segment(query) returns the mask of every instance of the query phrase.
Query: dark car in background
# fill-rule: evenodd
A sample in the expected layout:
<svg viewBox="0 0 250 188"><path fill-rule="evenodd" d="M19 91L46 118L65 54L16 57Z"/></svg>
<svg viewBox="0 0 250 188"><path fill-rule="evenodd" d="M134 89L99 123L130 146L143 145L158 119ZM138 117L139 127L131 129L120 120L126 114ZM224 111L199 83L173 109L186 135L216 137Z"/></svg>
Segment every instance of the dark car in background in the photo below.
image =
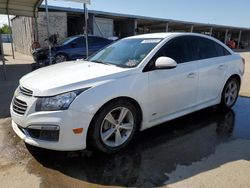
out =
<svg viewBox="0 0 250 188"><path fill-rule="evenodd" d="M79 59L86 58L86 48L85 37L82 35L75 35L77 36L72 36L64 39L56 44L51 50L52 62L54 63L58 63L66 61L74 60ZM99 50L103 48L107 45L113 42L113 40L111 40L104 38L96 36L88 36L89 54L90 55ZM46 65L49 63L49 49L47 48L39 48L34 50L32 54L34 59L36 63L42 63Z"/></svg>

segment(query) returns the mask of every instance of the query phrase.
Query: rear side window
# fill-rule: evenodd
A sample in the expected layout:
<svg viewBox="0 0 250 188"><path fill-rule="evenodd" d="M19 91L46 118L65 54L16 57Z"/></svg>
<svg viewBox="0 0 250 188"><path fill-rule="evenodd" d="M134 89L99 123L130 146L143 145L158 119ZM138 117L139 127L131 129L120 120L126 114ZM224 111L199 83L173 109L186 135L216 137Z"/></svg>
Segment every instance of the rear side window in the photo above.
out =
<svg viewBox="0 0 250 188"><path fill-rule="evenodd" d="M222 46L214 41L206 38L201 37L197 37L193 36L192 35L191 44L193 48L194 56L196 60L202 59L206 59L223 56L230 55L230 52Z"/></svg>

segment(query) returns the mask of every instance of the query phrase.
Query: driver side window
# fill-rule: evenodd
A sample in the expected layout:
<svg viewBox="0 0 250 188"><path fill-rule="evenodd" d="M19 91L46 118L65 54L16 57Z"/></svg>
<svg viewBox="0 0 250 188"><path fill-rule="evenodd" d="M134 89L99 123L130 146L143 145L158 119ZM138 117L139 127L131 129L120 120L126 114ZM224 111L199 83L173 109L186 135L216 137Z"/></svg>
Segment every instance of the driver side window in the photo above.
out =
<svg viewBox="0 0 250 188"><path fill-rule="evenodd" d="M148 65L146 66L145 71L148 70L153 70L155 65L155 61L158 60L156 59L162 56L167 57L169 57L175 60L178 64L190 61L192 61L192 52L190 52L189 43L189 36L182 36L173 39L167 42L154 56L150 61Z"/></svg>

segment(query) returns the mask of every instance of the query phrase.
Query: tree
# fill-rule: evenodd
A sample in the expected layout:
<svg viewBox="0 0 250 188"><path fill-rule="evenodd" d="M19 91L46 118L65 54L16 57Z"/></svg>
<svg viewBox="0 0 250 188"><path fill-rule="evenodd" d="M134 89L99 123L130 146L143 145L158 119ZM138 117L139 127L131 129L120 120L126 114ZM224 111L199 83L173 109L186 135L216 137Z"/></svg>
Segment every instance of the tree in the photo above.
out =
<svg viewBox="0 0 250 188"><path fill-rule="evenodd" d="M3 25L0 29L0 33L3 34L10 34L10 28L7 24L3 24Z"/></svg>

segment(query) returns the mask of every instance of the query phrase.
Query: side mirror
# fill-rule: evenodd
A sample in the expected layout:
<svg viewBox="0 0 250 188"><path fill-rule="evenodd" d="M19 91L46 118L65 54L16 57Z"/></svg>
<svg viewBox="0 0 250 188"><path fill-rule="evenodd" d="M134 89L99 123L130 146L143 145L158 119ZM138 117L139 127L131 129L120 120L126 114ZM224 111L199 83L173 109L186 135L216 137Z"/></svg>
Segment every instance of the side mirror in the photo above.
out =
<svg viewBox="0 0 250 188"><path fill-rule="evenodd" d="M174 59L167 57L160 57L156 60L155 64L155 68L158 69L171 69L176 67L177 65L176 61Z"/></svg>

